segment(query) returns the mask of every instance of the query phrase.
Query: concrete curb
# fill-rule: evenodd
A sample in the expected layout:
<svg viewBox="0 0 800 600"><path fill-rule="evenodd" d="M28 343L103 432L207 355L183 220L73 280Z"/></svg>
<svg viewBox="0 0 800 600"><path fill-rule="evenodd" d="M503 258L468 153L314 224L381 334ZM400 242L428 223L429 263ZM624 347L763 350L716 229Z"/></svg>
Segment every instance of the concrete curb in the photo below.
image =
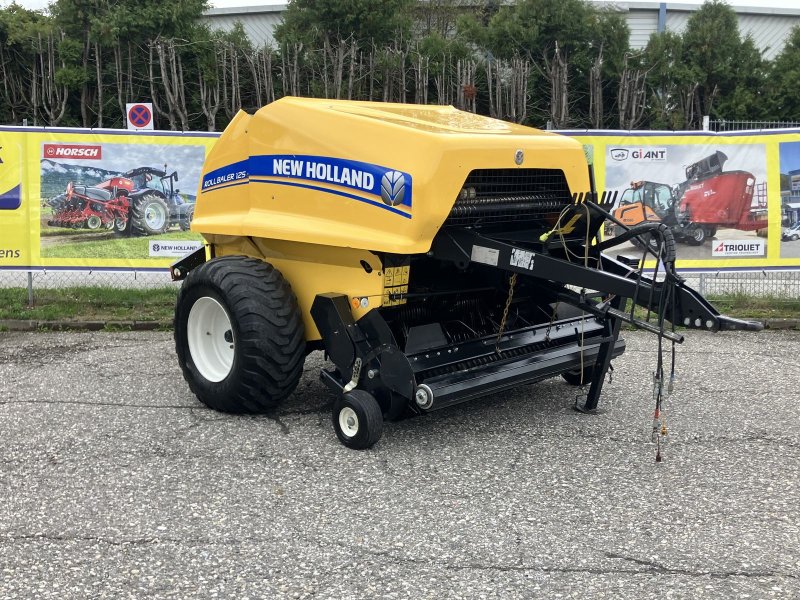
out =
<svg viewBox="0 0 800 600"><path fill-rule="evenodd" d="M768 319L764 320L764 325L766 329L773 329L777 330L782 329L800 329L800 318L779 318L774 319Z"/></svg>
<svg viewBox="0 0 800 600"><path fill-rule="evenodd" d="M173 325L172 321L45 321L0 319L0 331L28 332L41 330L50 331L98 331L106 329L140 331L171 330ZM800 330L800 318L776 318L774 319L757 319L764 324L765 329L776 330Z"/></svg>
<svg viewBox="0 0 800 600"><path fill-rule="evenodd" d="M7 331L26 332L43 330L50 331L98 331L106 329L140 331L146 331L172 329L172 321L47 321L0 319L0 330Z"/></svg>

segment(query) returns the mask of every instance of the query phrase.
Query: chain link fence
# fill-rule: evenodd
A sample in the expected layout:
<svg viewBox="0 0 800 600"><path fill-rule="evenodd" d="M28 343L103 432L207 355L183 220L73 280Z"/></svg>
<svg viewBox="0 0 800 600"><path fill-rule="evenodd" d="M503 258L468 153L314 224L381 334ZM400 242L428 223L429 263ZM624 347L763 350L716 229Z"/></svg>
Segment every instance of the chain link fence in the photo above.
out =
<svg viewBox="0 0 800 600"><path fill-rule="evenodd" d="M739 120L711 119L704 117L703 129L707 131L716 132L726 132L756 130L800 128L800 122L796 121L747 121Z"/></svg>
<svg viewBox="0 0 800 600"><path fill-rule="evenodd" d="M21 302L31 309L38 307L49 307L48 313L61 316L40 316L39 320L58 320L71 310L67 306L79 304L83 307L77 311L90 321L97 312L105 314L125 314L127 319L148 321L152 319L163 320L168 308L172 306L181 283L172 282L167 269L160 271L112 271L94 270L78 271L68 270L0 271L0 289L5 290L1 295L17 307L10 307L10 312L18 314Z"/></svg>
<svg viewBox="0 0 800 600"><path fill-rule="evenodd" d="M727 271L705 272L680 272L688 284L706 297L734 296L744 296L770 298L777 302L790 302L800 299L800 269L783 271L753 271L735 272Z"/></svg>
<svg viewBox="0 0 800 600"><path fill-rule="evenodd" d="M70 270L0 271L0 288L27 288L29 298L34 304L47 301L50 290L81 287L124 289L174 289L177 293L180 283L172 282L167 270L159 271L110 271L94 270L78 271ZM708 271L680 271L688 284L705 296L714 297L740 295L773 299L777 302L787 302L800 300L800 268L795 270Z"/></svg>

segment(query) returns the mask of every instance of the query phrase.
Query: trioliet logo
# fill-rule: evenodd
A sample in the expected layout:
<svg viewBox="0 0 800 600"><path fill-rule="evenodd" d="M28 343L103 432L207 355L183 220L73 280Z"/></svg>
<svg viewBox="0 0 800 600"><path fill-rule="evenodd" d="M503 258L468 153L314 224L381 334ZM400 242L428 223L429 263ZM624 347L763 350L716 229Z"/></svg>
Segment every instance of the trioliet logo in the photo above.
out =
<svg viewBox="0 0 800 600"><path fill-rule="evenodd" d="M757 239L759 240L725 240L716 242L712 248L712 256L717 257L761 256L765 256L765 240Z"/></svg>
<svg viewBox="0 0 800 600"><path fill-rule="evenodd" d="M100 160L102 157L102 147L99 145L85 145L63 144L43 144L43 157L50 159L60 158L65 159L81 159Z"/></svg>

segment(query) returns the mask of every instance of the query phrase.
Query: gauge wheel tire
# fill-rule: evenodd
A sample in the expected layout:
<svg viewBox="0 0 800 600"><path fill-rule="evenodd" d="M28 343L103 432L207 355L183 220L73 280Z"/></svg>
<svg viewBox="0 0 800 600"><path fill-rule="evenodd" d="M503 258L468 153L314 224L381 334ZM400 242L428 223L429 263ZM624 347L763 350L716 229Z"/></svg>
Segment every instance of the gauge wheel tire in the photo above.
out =
<svg viewBox="0 0 800 600"><path fill-rule="evenodd" d="M797 241L800 237L796 234L794 235L792 235L790 239L792 240L790 241Z"/></svg>
<svg viewBox="0 0 800 600"><path fill-rule="evenodd" d="M586 385L590 385L594 369L594 365L583 368L583 377L581 378L581 369L562 373L562 377L567 384L575 386Z"/></svg>
<svg viewBox="0 0 800 600"><path fill-rule="evenodd" d="M701 246L705 242L707 237L705 229L701 226L693 226L685 233L687 243L692 246Z"/></svg>
<svg viewBox="0 0 800 600"><path fill-rule="evenodd" d="M381 407L375 398L367 392L362 390L354 390L340 396L334 404L332 416L334 429L340 442L349 448L358 450L370 448L381 439L383 431L383 417Z"/></svg>
<svg viewBox="0 0 800 600"><path fill-rule="evenodd" d="M248 414L269 412L293 392L301 377L305 356L305 342L303 322L296 298L289 284L275 267L260 260L238 256L228 256L214 259L191 271L184 282L177 299L174 323L175 344L180 366L190 388L200 401L213 409L229 413Z"/></svg>
<svg viewBox="0 0 800 600"><path fill-rule="evenodd" d="M169 209L166 202L161 198L154 194L147 194L141 197L133 199L131 203L129 221L129 228L132 235L136 236L157 235L165 232L169 225Z"/></svg>

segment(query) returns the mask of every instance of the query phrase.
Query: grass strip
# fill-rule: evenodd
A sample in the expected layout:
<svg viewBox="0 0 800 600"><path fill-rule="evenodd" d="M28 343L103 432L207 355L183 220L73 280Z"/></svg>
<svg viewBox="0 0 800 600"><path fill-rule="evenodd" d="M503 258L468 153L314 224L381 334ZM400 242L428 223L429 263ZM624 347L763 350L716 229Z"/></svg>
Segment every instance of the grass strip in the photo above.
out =
<svg viewBox="0 0 800 600"><path fill-rule="evenodd" d="M15 319L45 321L163 321L172 320L178 286L165 286L145 289L127 288L92 287L44 288L34 289L34 306L28 307L28 294L26 288L0 288L0 319Z"/></svg>

